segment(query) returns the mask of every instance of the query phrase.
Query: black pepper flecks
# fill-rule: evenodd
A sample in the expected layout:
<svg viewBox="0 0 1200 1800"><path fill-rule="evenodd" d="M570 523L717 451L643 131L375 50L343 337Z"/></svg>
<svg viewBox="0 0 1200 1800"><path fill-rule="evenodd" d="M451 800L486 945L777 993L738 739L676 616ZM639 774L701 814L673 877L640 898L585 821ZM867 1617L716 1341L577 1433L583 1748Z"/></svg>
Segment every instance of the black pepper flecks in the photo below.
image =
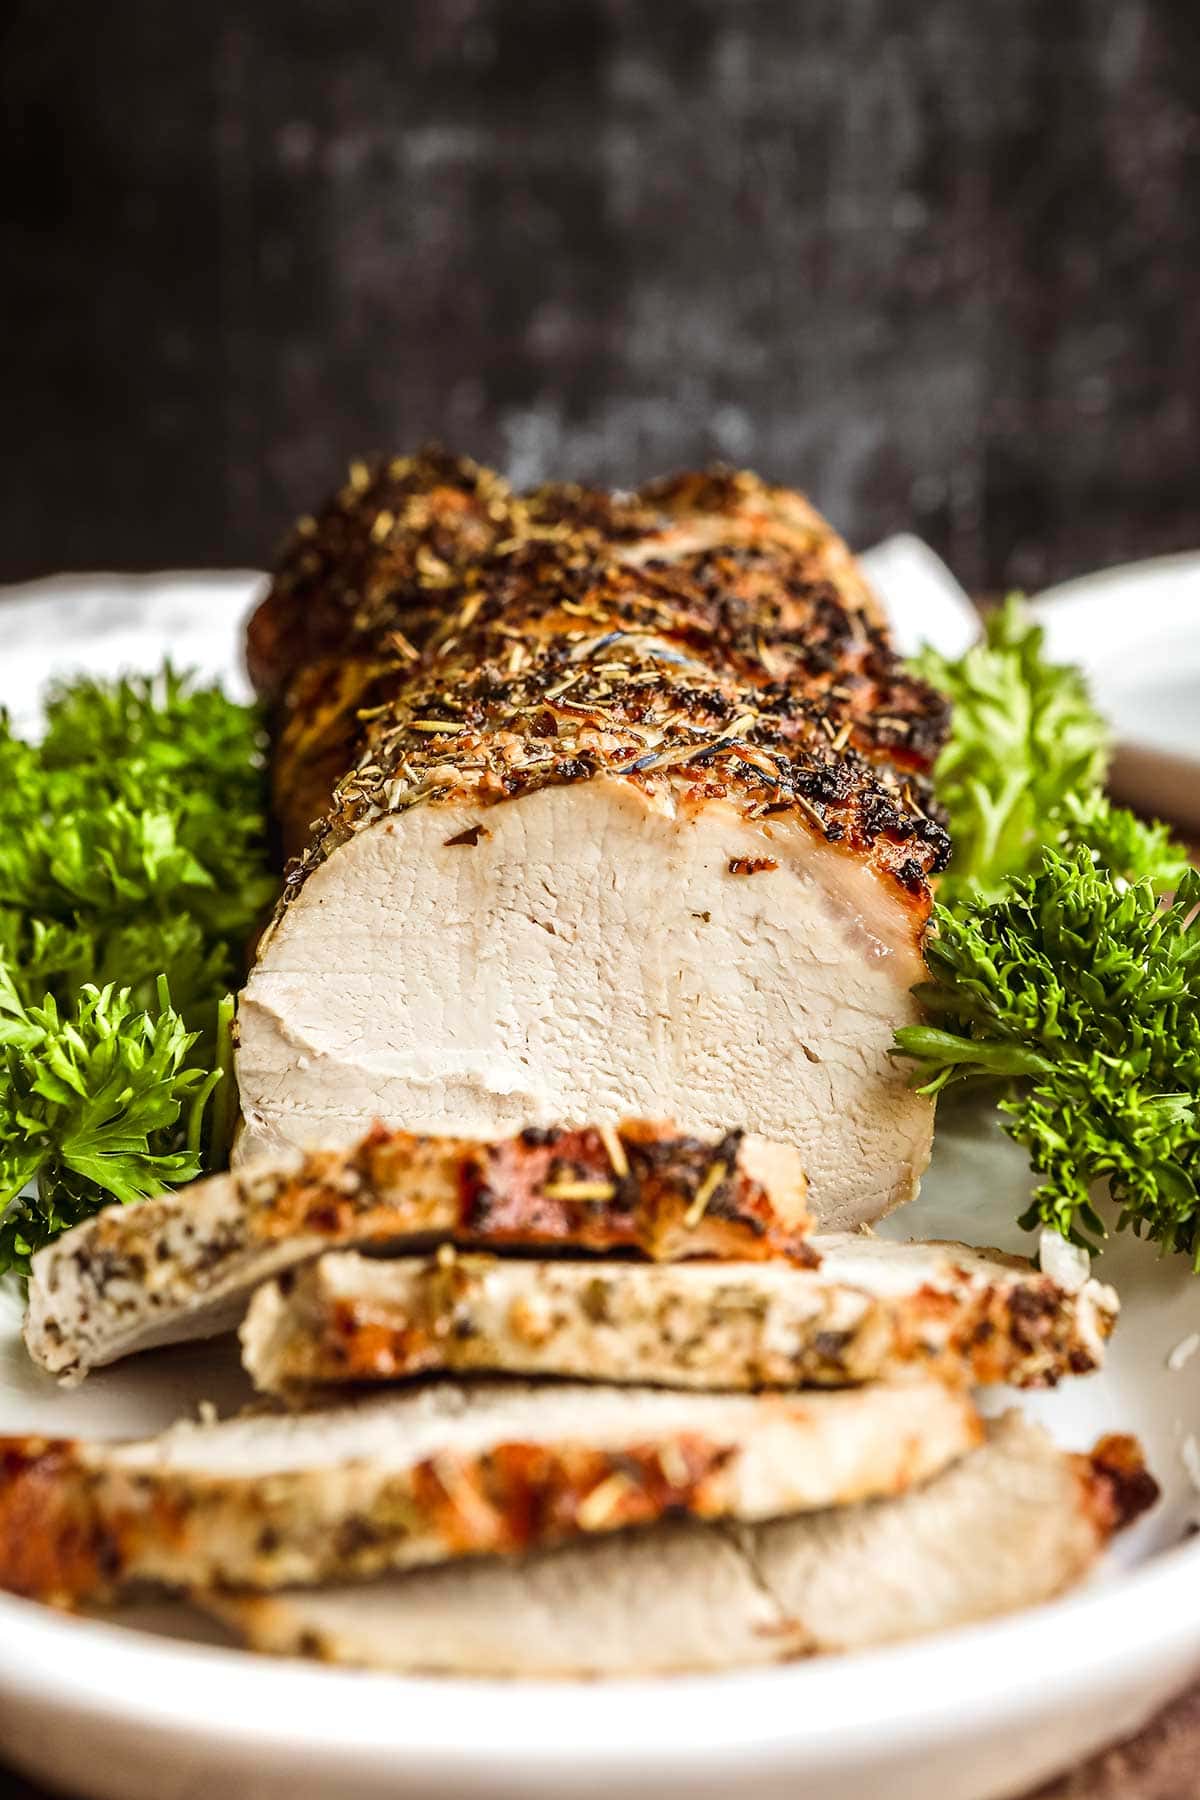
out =
<svg viewBox="0 0 1200 1800"><path fill-rule="evenodd" d="M290 843L306 847L285 892L352 832L412 805L464 801L483 806L541 787L614 774L685 806L722 796L750 817L791 813L831 843L867 858L917 904L928 905L928 877L946 864L950 846L924 782L947 725L945 700L903 672L872 597L845 546L801 497L723 469L671 478L624 497L561 485L520 496L479 465L432 451L353 468L347 483L319 514L298 526L251 630L251 660L261 690L280 701L275 787Z"/></svg>

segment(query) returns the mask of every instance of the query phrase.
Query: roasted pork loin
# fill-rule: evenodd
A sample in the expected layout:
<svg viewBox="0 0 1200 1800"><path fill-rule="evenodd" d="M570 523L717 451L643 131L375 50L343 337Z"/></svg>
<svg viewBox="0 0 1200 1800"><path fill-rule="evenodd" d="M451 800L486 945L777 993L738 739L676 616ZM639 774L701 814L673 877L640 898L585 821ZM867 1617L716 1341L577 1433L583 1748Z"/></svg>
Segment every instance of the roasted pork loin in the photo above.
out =
<svg viewBox="0 0 1200 1800"><path fill-rule="evenodd" d="M1083 1577L1114 1533L1153 1501L1155 1489L1129 1439L1103 1439L1089 1456L1060 1452L1042 1430L1012 1413L990 1426L987 1443L907 1495L749 1526L674 1522L521 1557L452 1564L361 1585L271 1594L207 1594L197 1599L260 1650L392 1671L485 1676L570 1677L661 1675L787 1660L820 1652L856 1650L978 1621L1050 1599Z"/></svg>
<svg viewBox="0 0 1200 1800"><path fill-rule="evenodd" d="M34 1258L24 1339L35 1362L68 1380L137 1351L227 1330L238 1322L255 1285L334 1246L365 1245L387 1250L441 1239L488 1247L584 1251L636 1250L657 1258L704 1256L781 1257L804 1266L816 1260L807 1243L806 1183L797 1151L735 1132L709 1141L676 1135L670 1127L626 1121L618 1127L528 1130L511 1139L471 1141L373 1129L353 1147L262 1160L130 1207L112 1206L47 1246Z"/></svg>
<svg viewBox="0 0 1200 1800"><path fill-rule="evenodd" d="M0 1440L0 1588L66 1603L110 1594L124 1585L149 1581L176 1588L316 1582L479 1553L509 1552L682 1513L753 1520L903 1491L976 1445L983 1429L968 1396L938 1381L786 1396L684 1394L655 1389L511 1383L428 1387L333 1409L177 1425L157 1438L124 1445L24 1437Z"/></svg>
<svg viewBox="0 0 1200 1800"><path fill-rule="evenodd" d="M1098 1367L1118 1309L1114 1291L1094 1280L1072 1293L1022 1259L951 1243L901 1244L856 1233L815 1237L819 1268L808 1271L777 1263L694 1262L656 1265L609 1261L536 1261L452 1253L384 1261L352 1253L327 1255L258 1289L242 1326L243 1361L261 1390L293 1395L332 1384L389 1380L431 1373L497 1372L714 1389L845 1385L916 1372L952 1380L1042 1386Z"/></svg>
<svg viewBox="0 0 1200 1800"><path fill-rule="evenodd" d="M801 1150L817 1216L831 1229L872 1219L910 1196L928 1157L933 1112L889 1055L894 1027L913 1020L931 875L948 853L921 781L944 731L943 702L900 670L875 606L846 548L801 498L742 475L689 476L620 498L560 487L522 498L473 464L422 457L357 470L320 517L303 523L251 631L252 666L275 707L274 796L285 839L299 854L240 1001L238 1069L248 1152L359 1134L373 1119L486 1136L528 1124L670 1115L691 1131L735 1123Z"/></svg>

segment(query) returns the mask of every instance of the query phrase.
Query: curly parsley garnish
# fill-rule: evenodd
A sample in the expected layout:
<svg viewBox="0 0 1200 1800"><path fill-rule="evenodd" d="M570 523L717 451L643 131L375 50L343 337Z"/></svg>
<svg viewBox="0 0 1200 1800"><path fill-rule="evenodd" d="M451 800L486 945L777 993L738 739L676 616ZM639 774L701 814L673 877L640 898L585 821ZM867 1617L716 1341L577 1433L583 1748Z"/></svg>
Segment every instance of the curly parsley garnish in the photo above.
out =
<svg viewBox="0 0 1200 1800"><path fill-rule="evenodd" d="M938 767L940 797L948 812L955 852L939 891L926 953L931 980L916 991L934 1022L898 1031L896 1049L919 1065L914 1079L927 1094L970 1083L998 1084L1006 1131L1027 1149L1040 1182L1021 1224L1048 1227L1092 1250L1105 1231L1090 1194L1102 1182L1119 1205L1119 1226L1200 1260L1200 877L1164 826L1144 822L1108 801L1100 787L1107 764L1107 736L1078 671L1046 663L1039 631L1012 601L988 622L987 639L956 663L925 653L921 672L944 687L954 703L952 736Z"/></svg>
<svg viewBox="0 0 1200 1800"><path fill-rule="evenodd" d="M1044 635L1014 597L986 618L984 637L959 659L948 659L926 647L915 661L916 672L949 696L953 707L951 733L934 769L938 796L950 817L954 856L938 891L943 904L999 896L1010 878L1036 871L1044 845L1056 843L1066 808L1101 785L1107 768L1111 737L1078 668L1048 663L1043 654Z"/></svg>
<svg viewBox="0 0 1200 1800"><path fill-rule="evenodd" d="M231 989L239 977L247 943L274 891L267 864L262 730L255 710L232 703L217 687L196 685L167 668L158 677L103 683L83 679L55 689L48 699L44 740L35 745L16 737L0 712L0 1206L0 1269L27 1270L31 1253L58 1233L113 1200L130 1202L219 1165L225 1156L233 1103L230 1047Z"/></svg>

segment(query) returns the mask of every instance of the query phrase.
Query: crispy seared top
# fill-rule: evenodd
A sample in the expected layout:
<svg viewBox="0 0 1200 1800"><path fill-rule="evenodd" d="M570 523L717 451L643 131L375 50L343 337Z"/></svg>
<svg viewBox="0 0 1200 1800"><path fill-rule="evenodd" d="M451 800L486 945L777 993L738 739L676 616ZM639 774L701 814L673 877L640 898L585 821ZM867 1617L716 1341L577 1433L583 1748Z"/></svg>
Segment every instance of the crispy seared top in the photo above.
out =
<svg viewBox="0 0 1200 1800"><path fill-rule="evenodd" d="M723 796L754 816L792 812L830 841L867 857L921 906L949 847L922 785L946 729L945 701L902 671L870 593L846 547L800 496L731 471L679 476L625 496L560 485L516 496L498 476L471 463L433 452L352 469L350 479L316 519L301 520L250 632L250 663L261 692L282 704L275 788L290 848L305 850L297 878L346 836L387 812L450 799L484 805L547 784L616 773L685 805Z"/></svg>

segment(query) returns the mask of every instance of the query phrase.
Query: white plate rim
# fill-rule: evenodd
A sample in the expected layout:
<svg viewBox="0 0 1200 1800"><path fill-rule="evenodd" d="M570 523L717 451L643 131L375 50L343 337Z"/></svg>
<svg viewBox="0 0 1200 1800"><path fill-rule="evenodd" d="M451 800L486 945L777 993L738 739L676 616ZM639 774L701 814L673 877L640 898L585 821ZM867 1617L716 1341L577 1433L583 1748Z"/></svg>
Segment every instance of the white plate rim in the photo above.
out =
<svg viewBox="0 0 1200 1800"><path fill-rule="evenodd" d="M1173 1658L1182 1674L1200 1662L1200 1536L1102 1584L1014 1616L886 1649L780 1667L653 1681L585 1683L501 1682L372 1674L244 1655L241 1651L173 1641L98 1621L73 1618L0 1594L0 1691L6 1700L181 1742L204 1743L218 1729L228 1744L280 1762L304 1753L394 1769L397 1756L451 1793L456 1781L482 1781L497 1764L546 1778L586 1761L590 1776L626 1782L660 1773L684 1782L728 1758L744 1773L769 1766L794 1771L838 1768L864 1721L863 1694L870 1694L869 1722L894 1752L1007 1724L1016 1726L1045 1706L1048 1691L1062 1709L1084 1706L1095 1693L1129 1690ZM256 578L231 573L211 576L212 625L218 627L227 664L230 610L243 603ZM164 575L111 580L146 611L205 577ZM38 603L70 598L74 577L39 586ZM209 640L198 635L193 660L203 663ZM79 585L93 598L99 578L79 577Z"/></svg>
<svg viewBox="0 0 1200 1800"><path fill-rule="evenodd" d="M1059 1706L1103 1689L1144 1657L1183 1656L1200 1650L1200 1542L1199 1536L1103 1587L997 1620L870 1652L741 1672L649 1680L590 1683L399 1677L247 1655L239 1650L176 1642L94 1620L64 1616L31 1602L0 1595L0 1683L8 1693L60 1704L70 1713L131 1714L141 1726L173 1733L212 1729L257 1747L351 1755L403 1753L436 1762L444 1777L518 1755L525 1766L584 1756L591 1770L682 1768L720 1755L773 1755L814 1768L844 1756L847 1730L863 1724L863 1693L871 1694L870 1724L896 1748L926 1740L952 1704L958 1728L976 1712L1019 1718L1052 1687ZM471 1724L469 1742L461 1731L465 1707ZM623 1737L613 1735L614 1713L621 1716ZM719 1691L728 1704L710 1704Z"/></svg>

